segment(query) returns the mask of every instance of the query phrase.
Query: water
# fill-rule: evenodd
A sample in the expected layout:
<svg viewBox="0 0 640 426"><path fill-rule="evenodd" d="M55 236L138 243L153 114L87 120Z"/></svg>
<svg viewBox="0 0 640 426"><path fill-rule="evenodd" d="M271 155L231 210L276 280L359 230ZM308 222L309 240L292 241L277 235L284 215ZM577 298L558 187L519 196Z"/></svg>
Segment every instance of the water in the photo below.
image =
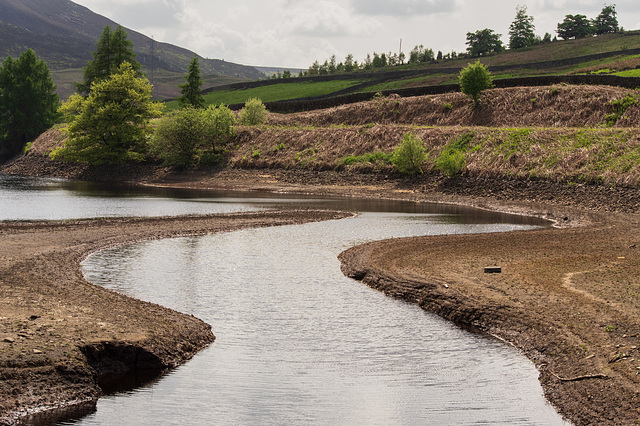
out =
<svg viewBox="0 0 640 426"><path fill-rule="evenodd" d="M82 264L86 276L92 282L196 316L213 325L216 342L185 365L140 388L100 398L96 412L71 424L518 424L563 424L560 418L543 398L534 366L521 354L498 340L467 332L414 306L387 297L341 274L336 256L346 248L371 240L424 234L505 231L536 226L519 218L501 216L506 223L493 224L486 213L447 207L443 215L429 212L430 205L349 200L341 206L365 212L353 219L139 243L94 254ZM233 202L220 198L220 203L240 209L261 209L286 205L338 205L339 200L252 197L245 203L234 195ZM145 191L132 197L131 203L159 202L171 204L171 197ZM65 197L88 196L83 202L91 206L91 200L108 205L107 196L62 188ZM199 194L176 199L176 204L203 204L212 209L219 203Z"/></svg>

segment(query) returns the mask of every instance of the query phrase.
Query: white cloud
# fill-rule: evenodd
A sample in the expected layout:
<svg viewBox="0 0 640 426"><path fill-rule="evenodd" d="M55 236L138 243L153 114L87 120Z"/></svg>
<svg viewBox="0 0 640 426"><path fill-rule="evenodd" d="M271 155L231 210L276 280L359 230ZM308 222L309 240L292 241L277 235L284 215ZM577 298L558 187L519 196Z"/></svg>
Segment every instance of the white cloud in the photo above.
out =
<svg viewBox="0 0 640 426"><path fill-rule="evenodd" d="M450 0L397 0L393 1L381 0L350 0L356 12L369 15L404 16L426 15L440 13L449 13L455 11L455 2Z"/></svg>

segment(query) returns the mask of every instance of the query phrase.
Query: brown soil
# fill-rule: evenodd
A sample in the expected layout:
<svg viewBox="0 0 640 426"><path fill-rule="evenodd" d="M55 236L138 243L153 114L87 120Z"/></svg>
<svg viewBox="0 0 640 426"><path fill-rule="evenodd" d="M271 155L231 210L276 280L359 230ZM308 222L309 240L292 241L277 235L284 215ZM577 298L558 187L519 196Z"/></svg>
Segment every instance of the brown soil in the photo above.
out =
<svg viewBox="0 0 640 426"><path fill-rule="evenodd" d="M90 284L81 275L79 262L91 252L107 247L142 240L228 231L249 227L270 226L331 219L345 216L338 213L311 211L292 211L284 213L277 212L148 219L107 219L66 222L0 222L0 370L0 423L11 423L24 416L40 411L79 404L92 406L101 392L97 382L114 375L159 373L182 363L214 340L210 326L196 318L152 304L139 301Z"/></svg>

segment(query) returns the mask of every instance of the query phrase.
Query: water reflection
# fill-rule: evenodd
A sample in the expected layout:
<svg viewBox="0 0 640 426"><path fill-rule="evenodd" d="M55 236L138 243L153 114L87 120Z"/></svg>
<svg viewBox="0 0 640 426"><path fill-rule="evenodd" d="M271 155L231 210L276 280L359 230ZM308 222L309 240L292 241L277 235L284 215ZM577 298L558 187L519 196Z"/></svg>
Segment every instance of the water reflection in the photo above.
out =
<svg viewBox="0 0 640 426"><path fill-rule="evenodd" d="M128 394L105 397L99 401L97 412L81 420L80 424L111 424L125 412L132 422L175 424L474 424L563 424L559 417L543 398L536 371L529 361L510 347L492 339L471 334L417 308L389 298L341 275L336 255L349 246L376 239L427 234L503 231L528 227L514 224L452 224L450 218L429 214L364 212L357 218L298 226L258 229L209 236L157 241L97 253L84 263L85 274L93 282L136 297L196 315L214 326L216 342L188 363L156 382Z"/></svg>

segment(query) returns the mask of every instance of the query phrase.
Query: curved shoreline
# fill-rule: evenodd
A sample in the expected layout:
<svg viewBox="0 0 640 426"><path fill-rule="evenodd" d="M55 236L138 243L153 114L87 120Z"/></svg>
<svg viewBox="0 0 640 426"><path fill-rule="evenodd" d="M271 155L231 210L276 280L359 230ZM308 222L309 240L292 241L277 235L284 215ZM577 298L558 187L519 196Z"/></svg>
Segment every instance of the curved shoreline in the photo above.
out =
<svg viewBox="0 0 640 426"><path fill-rule="evenodd" d="M0 302L2 317L0 336L0 424L11 424L26 416L77 405L90 412L101 392L98 382L108 375L119 375L134 371L156 374L183 363L214 340L210 326L195 317L125 296L88 283L81 274L80 263L89 254L104 248L145 240L231 231L251 227L272 226L342 218L349 214L324 211L286 211L155 218L101 219L42 222L0 222Z"/></svg>
<svg viewBox="0 0 640 426"><path fill-rule="evenodd" d="M457 191L436 189L389 179L368 179L367 175L347 176L330 173L293 173L270 170L238 171L227 170L211 175L197 173L151 179L141 182L149 185L202 189L266 190L281 192L384 198L465 205L489 210L535 216L555 221L560 229L494 234L431 237L385 241L354 248L341 255L344 271L391 295L418 303L424 308L463 324L470 324L513 344L537 364L546 396L566 418L577 424L629 424L639 420L640 323L637 313L640 290L637 273L640 268L640 226L640 215L614 211L633 211L633 205L621 206L617 203L598 203L598 210L584 207L581 200L594 203L588 187L580 199L572 192L549 194L555 202L539 201L535 194L543 194L549 186L537 189L528 184L527 191L502 183L501 191L489 191L491 195L474 190L474 183L457 186ZM503 266L503 274L483 275L482 266ZM599 197L606 192L594 187ZM145 238L160 237L152 233Z"/></svg>

